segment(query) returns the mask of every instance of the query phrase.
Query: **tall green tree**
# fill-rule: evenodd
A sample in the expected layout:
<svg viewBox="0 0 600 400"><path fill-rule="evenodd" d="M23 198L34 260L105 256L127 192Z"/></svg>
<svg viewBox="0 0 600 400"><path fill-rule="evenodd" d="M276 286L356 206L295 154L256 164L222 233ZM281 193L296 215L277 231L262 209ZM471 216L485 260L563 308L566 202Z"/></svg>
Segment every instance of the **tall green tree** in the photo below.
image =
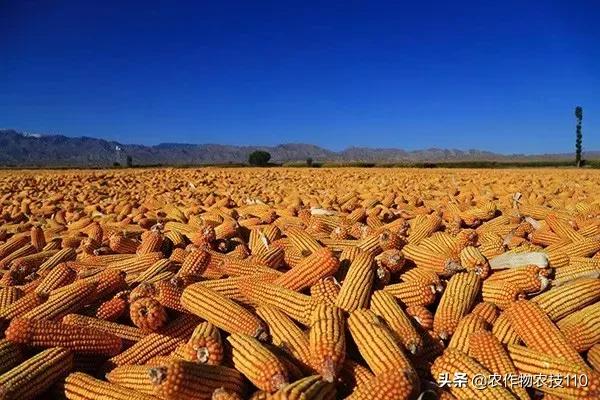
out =
<svg viewBox="0 0 600 400"><path fill-rule="evenodd" d="M266 166L268 163L271 157L270 153L269 153L265 151L253 151L249 156L249 164L255 166Z"/></svg>
<svg viewBox="0 0 600 400"><path fill-rule="evenodd" d="M582 157L581 159L582 149L582 125L583 111L582 107L578 106L575 108L576 124L576 163L577 167L581 167Z"/></svg>

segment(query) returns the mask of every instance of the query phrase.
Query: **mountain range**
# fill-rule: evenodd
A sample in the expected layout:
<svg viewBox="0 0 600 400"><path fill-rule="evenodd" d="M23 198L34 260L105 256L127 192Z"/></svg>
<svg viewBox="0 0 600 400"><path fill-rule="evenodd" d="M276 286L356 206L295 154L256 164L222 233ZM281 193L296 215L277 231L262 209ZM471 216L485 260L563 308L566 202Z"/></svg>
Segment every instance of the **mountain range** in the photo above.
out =
<svg viewBox="0 0 600 400"><path fill-rule="evenodd" d="M316 162L369 162L392 163L432 162L489 161L505 162L524 161L553 161L570 160L574 157L572 153L527 155L523 154L508 155L479 150L431 149L410 151L394 148L379 148L353 147L337 152L309 144L291 143L274 146L240 146L213 144L192 144L164 143L152 146L125 144L101 139L86 137L69 137L61 135L35 135L23 133L12 129L1 129L0 134L0 166L23 167L107 167L117 163L124 165L129 155L135 165L170 165L174 166L189 165L245 163L250 153L256 150L264 150L270 152L272 162L303 162L310 157ZM600 159L600 151L585 152L586 159Z"/></svg>

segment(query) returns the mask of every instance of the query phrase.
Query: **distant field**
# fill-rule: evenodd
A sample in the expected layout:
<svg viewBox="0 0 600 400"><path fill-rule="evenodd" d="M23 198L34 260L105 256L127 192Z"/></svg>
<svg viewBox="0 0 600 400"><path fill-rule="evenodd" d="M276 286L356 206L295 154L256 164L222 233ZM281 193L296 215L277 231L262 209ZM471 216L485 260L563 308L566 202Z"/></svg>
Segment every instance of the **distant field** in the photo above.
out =
<svg viewBox="0 0 600 400"><path fill-rule="evenodd" d="M91 170L0 170L0 322L3 326L1 390L10 390L12 398L48 398L93 399L116 393L112 398L231 399L266 398L302 398L309 387L324 399L414 399L434 379L459 373L489 377L491 383L476 387L470 382L457 393L464 398L530 398L524 389L493 384L491 375L511 372L496 367L496 361L523 374L583 375L596 383L600 360L600 171L589 169L541 168L534 169L304 168L224 168L213 167ZM567 387L535 387L558 398L600 398L598 385L567 383ZM5 383L12 376L21 377L16 384ZM449 389L436 387L440 396Z"/></svg>

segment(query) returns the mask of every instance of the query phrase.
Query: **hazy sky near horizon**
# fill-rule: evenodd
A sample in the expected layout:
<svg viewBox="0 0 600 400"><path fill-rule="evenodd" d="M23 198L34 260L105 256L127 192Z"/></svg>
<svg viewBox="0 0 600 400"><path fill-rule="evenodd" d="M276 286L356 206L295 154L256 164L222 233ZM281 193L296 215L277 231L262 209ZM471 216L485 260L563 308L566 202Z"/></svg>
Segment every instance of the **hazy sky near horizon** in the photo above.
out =
<svg viewBox="0 0 600 400"><path fill-rule="evenodd" d="M505 153L573 152L575 131L574 106L584 106L584 149L600 150L600 5L599 1L410 1L218 1L42 1L20 0L0 3L0 126L30 132L99 137L126 143L156 144L166 142L276 145L289 142L310 143L337 150L351 146L398 147L411 150L433 147L488 150Z"/></svg>

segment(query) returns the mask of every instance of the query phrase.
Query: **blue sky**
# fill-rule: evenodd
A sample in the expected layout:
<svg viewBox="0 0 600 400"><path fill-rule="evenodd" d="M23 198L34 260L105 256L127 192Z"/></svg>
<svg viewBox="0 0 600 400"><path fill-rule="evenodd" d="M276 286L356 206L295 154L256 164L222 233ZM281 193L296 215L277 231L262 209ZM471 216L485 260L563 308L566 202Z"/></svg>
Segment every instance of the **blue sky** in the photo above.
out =
<svg viewBox="0 0 600 400"><path fill-rule="evenodd" d="M584 149L600 149L600 4L596 1L422 1L418 2L342 1L101 1L17 1L0 3L0 126L32 132L99 137L127 143L154 144L168 142L274 145L289 142L306 142L337 150L352 146L420 148L438 147L466 149L474 148L507 153L573 152L574 143L574 105L584 106Z"/></svg>

